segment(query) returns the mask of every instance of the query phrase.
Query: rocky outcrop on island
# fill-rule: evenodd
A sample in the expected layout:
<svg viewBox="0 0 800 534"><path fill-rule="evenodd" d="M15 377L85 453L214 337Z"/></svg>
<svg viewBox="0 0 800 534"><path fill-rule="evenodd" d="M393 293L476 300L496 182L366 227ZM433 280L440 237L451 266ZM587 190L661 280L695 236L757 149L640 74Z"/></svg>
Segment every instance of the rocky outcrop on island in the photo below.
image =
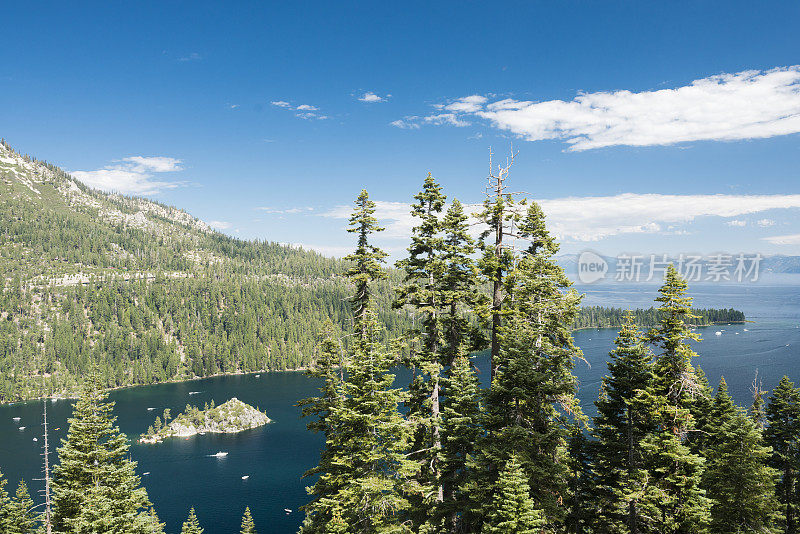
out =
<svg viewBox="0 0 800 534"><path fill-rule="evenodd" d="M269 417L263 412L241 401L235 397L216 407L213 402L202 409L193 406L187 405L185 412L170 420L169 410L165 410L163 422L161 417L157 417L155 423L139 439L139 443L156 443L170 437L186 437L198 434L211 433L235 433L265 425L270 422Z"/></svg>

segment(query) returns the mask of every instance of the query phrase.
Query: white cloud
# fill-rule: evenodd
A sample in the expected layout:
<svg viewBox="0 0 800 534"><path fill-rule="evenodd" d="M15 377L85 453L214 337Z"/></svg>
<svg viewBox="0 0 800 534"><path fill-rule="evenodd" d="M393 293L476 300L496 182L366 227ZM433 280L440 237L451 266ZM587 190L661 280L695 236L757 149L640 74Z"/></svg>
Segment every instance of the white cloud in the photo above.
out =
<svg viewBox="0 0 800 534"><path fill-rule="evenodd" d="M487 120L498 129L512 132L527 140L562 139L575 151L622 145L633 146L654 146L706 140L734 140L766 138L800 132L800 65L762 71L753 70L730 74L722 74L696 80L685 86L670 89L636 92L624 90L578 94L573 100L523 101L508 98L487 104L485 97L474 95L461 98L442 108L464 116L476 116Z"/></svg>
<svg viewBox="0 0 800 534"><path fill-rule="evenodd" d="M183 62L193 61L197 61L202 60L202 56L198 53L197 52L193 52L185 56L178 58L178 61Z"/></svg>
<svg viewBox="0 0 800 534"><path fill-rule="evenodd" d="M437 125L448 124L458 127L463 127L470 126L470 123L462 119L457 115L453 113L442 113L424 117L424 122Z"/></svg>
<svg viewBox="0 0 800 534"><path fill-rule="evenodd" d="M392 95L386 95L384 98L370 91L367 91L361 95L358 99L359 101L367 103L373 103L384 102Z"/></svg>
<svg viewBox="0 0 800 534"><path fill-rule="evenodd" d="M281 208L265 207L258 207L255 209L271 214L292 214L305 213L309 212L314 211L314 207L309 207L304 207Z"/></svg>
<svg viewBox="0 0 800 534"><path fill-rule="evenodd" d="M775 221L770 219L765 218L757 221L758 226L763 227L769 227L775 225L776 223Z"/></svg>
<svg viewBox="0 0 800 534"><path fill-rule="evenodd" d="M302 104L298 106L294 109L301 111L316 111L319 109L318 107L306 104Z"/></svg>
<svg viewBox="0 0 800 534"><path fill-rule="evenodd" d="M628 234L645 234L667 232L673 234L686 230L674 226L692 222L701 217L717 216L727 218L751 214L773 209L800 209L800 195L675 195L626 193L613 196L595 197L572 197L539 200L546 215L550 230L561 239L584 242L591 242L614 236ZM391 238L407 238L416 222L410 215L408 204L399 202L376 201L376 217L386 226L385 236ZM324 214L331 217L345 219L350 216L351 206L340 206ZM466 205L465 210L470 213L480 210L480 205Z"/></svg>
<svg viewBox="0 0 800 534"><path fill-rule="evenodd" d="M181 160L169 157L157 157L131 156L100 169L88 171L72 171L71 174L77 179L91 187L107 191L138 195L155 195L167 189L177 188L184 183L180 182L159 180L155 178L153 174L172 172L183 170Z"/></svg>
<svg viewBox="0 0 800 534"><path fill-rule="evenodd" d="M289 102L283 101L273 101L272 100L271 105L287 109L291 108L292 106Z"/></svg>
<svg viewBox="0 0 800 534"><path fill-rule="evenodd" d="M763 240L775 245L800 245L800 234L793 234L791 235L772 236L763 238Z"/></svg>
<svg viewBox="0 0 800 534"><path fill-rule="evenodd" d="M419 118L415 116L410 116L403 119L399 119L391 122L390 125L402 129L419 129L420 127L419 123L415 121Z"/></svg>
<svg viewBox="0 0 800 534"><path fill-rule="evenodd" d="M736 227L744 227L747 225L747 221L734 219L734 220L727 221L725 224L729 226Z"/></svg>
<svg viewBox="0 0 800 534"><path fill-rule="evenodd" d="M466 97L460 98L448 105L443 106L443 109L454 112L465 113L475 113L481 110L483 106L488 100L486 97L478 95L472 95Z"/></svg>
<svg viewBox="0 0 800 534"><path fill-rule="evenodd" d="M208 225L213 228L219 230L223 230L230 229L232 225L230 222L222 221L208 221Z"/></svg>

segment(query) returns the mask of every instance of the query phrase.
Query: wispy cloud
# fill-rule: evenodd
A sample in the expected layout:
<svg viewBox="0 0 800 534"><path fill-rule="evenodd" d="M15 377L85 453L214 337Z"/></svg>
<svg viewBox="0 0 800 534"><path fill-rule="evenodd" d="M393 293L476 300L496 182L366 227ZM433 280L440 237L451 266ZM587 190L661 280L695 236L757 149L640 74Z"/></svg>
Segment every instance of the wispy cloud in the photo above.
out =
<svg viewBox="0 0 800 534"><path fill-rule="evenodd" d="M212 220L214 221L208 221L208 225L213 228L219 230L223 230L230 229L233 225L229 222Z"/></svg>
<svg viewBox="0 0 800 534"><path fill-rule="evenodd" d="M303 206L305 207L278 208L272 207L257 207L256 209L264 212L270 214L281 214L279 215L293 214L306 213L314 211L314 207Z"/></svg>
<svg viewBox="0 0 800 534"><path fill-rule="evenodd" d="M319 107L309 104L305 104L295 105L286 101L279 100L277 101L272 101L271 105L287 110L295 111L295 117L306 120L325 120L329 118L329 116L319 113Z"/></svg>
<svg viewBox="0 0 800 534"><path fill-rule="evenodd" d="M370 91L366 91L360 96L358 98L359 101L367 103L374 103L385 102L392 95L388 94L382 97L375 93Z"/></svg>
<svg viewBox="0 0 800 534"><path fill-rule="evenodd" d="M463 97L437 108L459 115L459 122L468 118L482 118L500 130L511 132L527 140L560 139L567 143L571 152L614 146L654 146L708 140L718 141L766 138L800 132L800 66L788 66L765 71L752 70L729 74L720 74L696 80L685 86L669 89L637 92L622 90L578 94L573 100L525 101L508 98L492 102L479 94ZM431 120L432 124L448 124Z"/></svg>
<svg viewBox="0 0 800 534"><path fill-rule="evenodd" d="M800 234L793 234L789 235L771 236L762 239L774 245L800 245Z"/></svg>
<svg viewBox="0 0 800 534"><path fill-rule="evenodd" d="M747 221L743 220L735 219L734 220L726 221L726 225L734 227L744 227L747 225Z"/></svg>
<svg viewBox="0 0 800 534"><path fill-rule="evenodd" d="M776 223L777 222L771 219L764 218L757 221L757 225L761 227L770 227L775 225Z"/></svg>
<svg viewBox="0 0 800 534"><path fill-rule="evenodd" d="M596 197L568 197L538 201L547 216L549 229L561 239L582 242L592 242L619 235L634 234L668 233L673 234L686 232L679 225L692 222L702 217L717 217L728 218L761 212L774 209L800 209L800 195L675 195L626 193L612 196ZM415 223L409 212L409 204L401 202L376 201L376 215L386 227L385 236L389 238L408 238ZM330 217L345 219L350 216L351 206L339 206L323 214ZM469 212L477 212L480 208L477 204L464 207Z"/></svg>
<svg viewBox="0 0 800 534"><path fill-rule="evenodd" d="M74 177L87 185L101 190L139 195L155 195L165 190L176 188L185 183L177 181L167 181L155 178L155 174L174 172L183 170L182 161L175 158L159 156L154 157L138 156L131 156L115 162L101 169L85 171L78 170L70 172Z"/></svg>
<svg viewBox="0 0 800 534"><path fill-rule="evenodd" d="M390 122L390 125L402 129L419 129L420 127L417 116L410 116Z"/></svg>
<svg viewBox="0 0 800 534"><path fill-rule="evenodd" d="M201 55L202 54L196 53L198 52L193 52L189 54L178 58L178 61L182 62L195 61L199 61L203 59Z"/></svg>

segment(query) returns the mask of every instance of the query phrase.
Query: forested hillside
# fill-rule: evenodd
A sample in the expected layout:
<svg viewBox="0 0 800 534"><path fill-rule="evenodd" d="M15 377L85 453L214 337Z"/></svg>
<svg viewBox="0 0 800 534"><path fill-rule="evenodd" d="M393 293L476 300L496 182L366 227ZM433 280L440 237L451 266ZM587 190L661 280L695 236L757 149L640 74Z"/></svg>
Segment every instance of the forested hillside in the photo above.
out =
<svg viewBox="0 0 800 534"><path fill-rule="evenodd" d="M3 142L0 146L0 402L47 394L71 392L94 363L98 363L106 386L141 384L227 372L305 367L312 361L318 334L325 319L332 319L336 328L345 328L349 321L344 262L272 242L243 241L220 234L186 212L151 201L92 190L52 165L18 154ZM390 311L391 293L388 280L377 289L388 332L398 332L410 321L405 313Z"/></svg>

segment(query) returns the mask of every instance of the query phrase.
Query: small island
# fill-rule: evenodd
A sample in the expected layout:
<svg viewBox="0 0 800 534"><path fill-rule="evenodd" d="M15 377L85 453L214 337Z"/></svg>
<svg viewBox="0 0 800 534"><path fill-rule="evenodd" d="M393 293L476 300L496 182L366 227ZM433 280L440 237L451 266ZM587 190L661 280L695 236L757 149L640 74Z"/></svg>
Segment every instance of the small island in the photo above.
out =
<svg viewBox="0 0 800 534"><path fill-rule="evenodd" d="M263 412L241 401L234 397L219 406L215 406L213 401L202 409L187 404L185 412L171 419L169 409L164 411L163 418L157 417L155 422L139 439L139 443L156 443L170 437L186 437L198 434L211 433L235 433L265 425L270 422L269 417Z"/></svg>

